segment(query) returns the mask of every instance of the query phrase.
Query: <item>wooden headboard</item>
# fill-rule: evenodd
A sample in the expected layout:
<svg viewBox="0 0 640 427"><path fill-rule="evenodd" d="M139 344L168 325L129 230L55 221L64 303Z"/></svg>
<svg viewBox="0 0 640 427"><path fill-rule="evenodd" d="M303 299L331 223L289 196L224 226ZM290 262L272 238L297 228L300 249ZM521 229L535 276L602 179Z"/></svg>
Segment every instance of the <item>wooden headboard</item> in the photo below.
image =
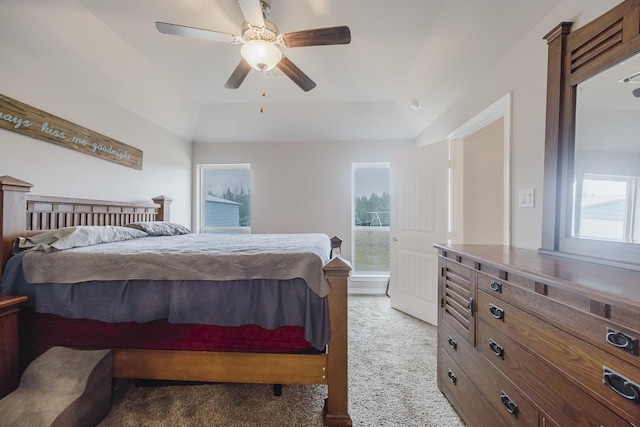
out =
<svg viewBox="0 0 640 427"><path fill-rule="evenodd" d="M153 203L138 203L55 197L33 195L29 194L32 184L17 179L9 176L0 176L0 275L11 254L12 246L17 237L31 236L47 230L80 225L124 225L131 222L140 221L170 221L170 206L172 199L165 196L159 196L152 199Z"/></svg>

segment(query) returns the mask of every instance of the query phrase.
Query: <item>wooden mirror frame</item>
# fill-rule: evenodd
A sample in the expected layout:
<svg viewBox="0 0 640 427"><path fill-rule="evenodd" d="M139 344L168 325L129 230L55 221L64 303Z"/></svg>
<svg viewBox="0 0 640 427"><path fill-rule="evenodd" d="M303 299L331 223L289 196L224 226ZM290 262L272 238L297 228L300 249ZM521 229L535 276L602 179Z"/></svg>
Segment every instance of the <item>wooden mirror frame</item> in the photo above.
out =
<svg viewBox="0 0 640 427"><path fill-rule="evenodd" d="M562 22L543 38L548 42L547 103L546 122L543 210L541 252L562 256L589 259L596 262L640 270L640 244L613 242L570 237L570 196L572 192L577 84L640 52L640 0L626 0L590 23L570 33L571 22Z"/></svg>

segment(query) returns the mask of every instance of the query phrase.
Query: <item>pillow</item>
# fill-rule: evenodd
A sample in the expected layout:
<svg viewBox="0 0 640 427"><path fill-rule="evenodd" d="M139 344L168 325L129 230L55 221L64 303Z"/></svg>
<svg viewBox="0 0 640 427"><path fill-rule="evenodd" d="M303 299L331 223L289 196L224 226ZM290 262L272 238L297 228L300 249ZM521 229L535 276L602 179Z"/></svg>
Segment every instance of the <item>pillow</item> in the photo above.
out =
<svg viewBox="0 0 640 427"><path fill-rule="evenodd" d="M104 243L114 242L133 239L147 236L148 234L144 232L130 228L117 226L78 226L74 227L67 227L55 230L50 230L28 238L19 237L14 245L14 251L32 250L49 252L77 247L89 246Z"/></svg>
<svg viewBox="0 0 640 427"><path fill-rule="evenodd" d="M191 230L185 226L176 223L158 221L154 222L136 222L125 225L125 227L129 227L135 229L146 232L151 236L169 236L185 234L190 234Z"/></svg>

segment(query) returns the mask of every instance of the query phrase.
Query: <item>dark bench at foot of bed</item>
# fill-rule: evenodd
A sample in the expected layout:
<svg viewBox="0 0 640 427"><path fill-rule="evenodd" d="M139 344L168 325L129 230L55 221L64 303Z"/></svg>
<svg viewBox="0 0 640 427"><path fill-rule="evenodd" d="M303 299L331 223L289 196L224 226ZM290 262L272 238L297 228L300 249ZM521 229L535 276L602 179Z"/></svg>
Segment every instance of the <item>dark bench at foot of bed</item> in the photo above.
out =
<svg viewBox="0 0 640 427"><path fill-rule="evenodd" d="M41 426L62 427L79 427L95 425L111 410L111 378L112 356L110 350L77 350L61 347L53 347L31 363L22 376L19 387L0 401L0 425L7 427Z"/></svg>

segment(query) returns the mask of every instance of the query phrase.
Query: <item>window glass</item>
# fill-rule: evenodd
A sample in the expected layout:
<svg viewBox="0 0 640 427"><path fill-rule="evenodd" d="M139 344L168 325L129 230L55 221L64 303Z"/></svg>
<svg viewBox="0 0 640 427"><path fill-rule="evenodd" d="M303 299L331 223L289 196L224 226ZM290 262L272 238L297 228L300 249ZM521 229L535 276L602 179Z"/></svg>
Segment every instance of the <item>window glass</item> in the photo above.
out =
<svg viewBox="0 0 640 427"><path fill-rule="evenodd" d="M630 224L633 224L635 191L635 179L626 177L591 174L585 174L582 183L582 190L576 199L580 201L579 208L573 217L578 219L576 236L594 239L603 239L616 241L632 241L633 230Z"/></svg>
<svg viewBox="0 0 640 427"><path fill-rule="evenodd" d="M633 226L632 228L635 206L635 178L589 174L584 174L581 190L575 200L580 202L575 207L578 214L573 216L580 221L573 227L578 231L574 234L580 237L618 241L632 241Z"/></svg>
<svg viewBox="0 0 640 427"><path fill-rule="evenodd" d="M353 206L352 231L353 252L352 257L354 271L366 274L388 274L390 261L389 251L390 217L390 165L386 163L376 163L372 164L353 164L353 198L352 202Z"/></svg>
<svg viewBox="0 0 640 427"><path fill-rule="evenodd" d="M201 165L200 182L201 186L200 203L200 220L202 233L251 233L251 170L249 164L238 164L228 165Z"/></svg>

